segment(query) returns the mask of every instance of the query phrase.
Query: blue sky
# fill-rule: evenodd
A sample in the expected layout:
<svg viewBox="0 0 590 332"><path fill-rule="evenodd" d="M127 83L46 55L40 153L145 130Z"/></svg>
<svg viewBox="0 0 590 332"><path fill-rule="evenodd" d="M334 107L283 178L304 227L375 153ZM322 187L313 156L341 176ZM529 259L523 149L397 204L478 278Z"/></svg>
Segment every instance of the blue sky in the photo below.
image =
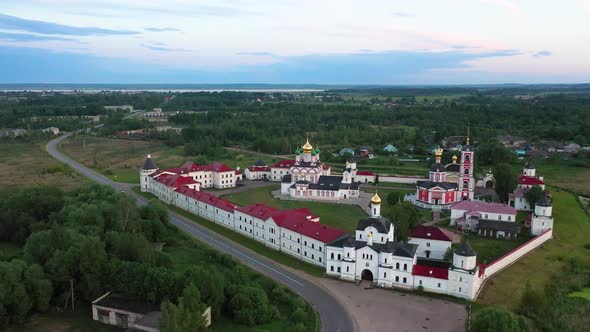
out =
<svg viewBox="0 0 590 332"><path fill-rule="evenodd" d="M21 0L0 4L0 83L307 83L330 84L415 84L552 83L588 82L590 75L590 29L585 29L590 12L590 0L563 0L557 6L554 0L442 0L438 1L356 0L291 1L225 0L210 1L188 0L147 1L131 0L51 0Z"/></svg>

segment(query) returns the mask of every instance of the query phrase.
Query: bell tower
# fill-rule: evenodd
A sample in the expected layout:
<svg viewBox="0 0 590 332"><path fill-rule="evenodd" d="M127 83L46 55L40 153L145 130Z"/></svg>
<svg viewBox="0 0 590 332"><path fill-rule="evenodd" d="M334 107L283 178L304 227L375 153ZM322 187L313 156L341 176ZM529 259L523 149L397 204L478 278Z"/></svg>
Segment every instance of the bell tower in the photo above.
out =
<svg viewBox="0 0 590 332"><path fill-rule="evenodd" d="M460 165L460 169L459 180L458 184L460 193L458 200L472 200L474 197L475 182L473 173L474 167L474 150L470 143L470 129L469 124L467 130L466 144L462 147Z"/></svg>

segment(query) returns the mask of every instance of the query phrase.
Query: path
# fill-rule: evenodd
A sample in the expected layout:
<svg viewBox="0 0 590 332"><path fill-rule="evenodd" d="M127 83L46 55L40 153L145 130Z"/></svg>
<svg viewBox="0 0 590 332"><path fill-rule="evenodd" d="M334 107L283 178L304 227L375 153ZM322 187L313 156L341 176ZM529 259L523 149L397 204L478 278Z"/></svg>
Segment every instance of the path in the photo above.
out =
<svg viewBox="0 0 590 332"><path fill-rule="evenodd" d="M241 148L227 147L223 147L224 149L229 150L235 152L251 154L259 155L274 158L293 159L293 155L285 155L271 154L258 152L245 149Z"/></svg>

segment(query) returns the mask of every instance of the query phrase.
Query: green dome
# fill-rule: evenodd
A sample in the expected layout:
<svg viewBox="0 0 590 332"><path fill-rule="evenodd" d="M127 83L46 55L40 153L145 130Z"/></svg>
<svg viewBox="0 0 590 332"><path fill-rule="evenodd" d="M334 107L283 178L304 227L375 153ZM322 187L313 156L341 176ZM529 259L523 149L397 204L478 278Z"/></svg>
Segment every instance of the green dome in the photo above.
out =
<svg viewBox="0 0 590 332"><path fill-rule="evenodd" d="M317 155L317 151L315 150L313 150L311 154L313 156Z"/></svg>
<svg viewBox="0 0 590 332"><path fill-rule="evenodd" d="M301 154L301 152L300 148L298 148L295 150L295 154L297 155Z"/></svg>

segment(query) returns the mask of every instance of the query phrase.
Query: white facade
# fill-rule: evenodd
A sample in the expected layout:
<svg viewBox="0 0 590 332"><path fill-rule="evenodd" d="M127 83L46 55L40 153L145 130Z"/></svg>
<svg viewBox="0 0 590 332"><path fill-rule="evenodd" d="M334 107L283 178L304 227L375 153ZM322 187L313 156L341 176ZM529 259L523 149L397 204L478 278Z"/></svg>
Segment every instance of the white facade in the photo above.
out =
<svg viewBox="0 0 590 332"><path fill-rule="evenodd" d="M552 216L552 206L548 198L544 197L541 202L537 202L532 216L531 223L531 234L536 236L541 234L546 231L553 228L554 220Z"/></svg>
<svg viewBox="0 0 590 332"><path fill-rule="evenodd" d="M431 239L419 238L409 238L408 243L419 245L417 250L415 254L419 257L423 257L435 259L443 259L446 252L451 247L452 241L435 240Z"/></svg>

